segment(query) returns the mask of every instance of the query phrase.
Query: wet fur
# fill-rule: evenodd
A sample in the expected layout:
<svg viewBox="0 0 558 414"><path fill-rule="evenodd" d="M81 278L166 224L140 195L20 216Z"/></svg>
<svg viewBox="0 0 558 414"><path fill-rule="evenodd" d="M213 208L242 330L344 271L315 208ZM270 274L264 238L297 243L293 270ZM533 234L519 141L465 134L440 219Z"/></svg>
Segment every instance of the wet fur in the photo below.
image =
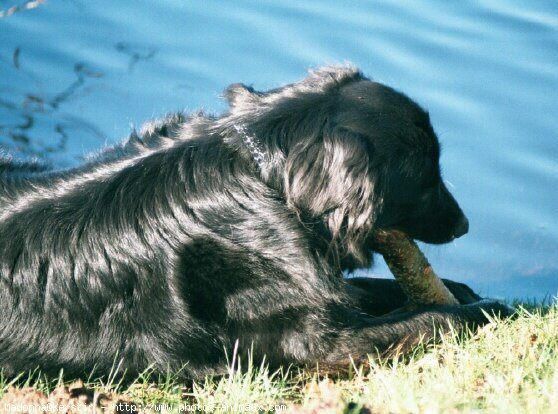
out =
<svg viewBox="0 0 558 414"><path fill-rule="evenodd" d="M394 281L369 279L343 280L343 270L371 265L373 246L369 236L375 228L400 228L419 239L436 243L450 241L465 218L439 178L439 145L425 112L406 96L368 79L352 67L329 67L311 73L306 80L264 93L237 83L226 90L230 110L220 117L177 114L146 126L121 145L108 149L74 170L46 171L42 164L0 160L0 365L8 377L37 367L51 375L63 368L66 375L79 376L92 371L108 374L115 361L122 361L121 367L134 376L150 366L159 373L169 369L196 378L226 370L225 350L230 353L238 339L241 353L252 347L256 360L264 358L272 365L321 363L345 368L349 356L363 361L368 353L384 352L399 344L414 344L421 335L433 336L433 328L487 322L482 310L506 313L506 308L495 302L476 302L480 298L464 285L446 282L465 305L431 307L395 315L381 316L405 303L403 294ZM269 160L261 170L255 165L241 137L233 127L240 123L258 138Z"/></svg>

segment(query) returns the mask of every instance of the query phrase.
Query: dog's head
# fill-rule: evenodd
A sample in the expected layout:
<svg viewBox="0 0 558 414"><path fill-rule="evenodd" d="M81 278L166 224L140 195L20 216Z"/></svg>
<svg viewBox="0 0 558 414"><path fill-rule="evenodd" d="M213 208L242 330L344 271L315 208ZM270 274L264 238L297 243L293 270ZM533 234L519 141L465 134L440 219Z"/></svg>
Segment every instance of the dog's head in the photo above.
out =
<svg viewBox="0 0 558 414"><path fill-rule="evenodd" d="M268 164L263 172L269 181L284 192L287 202L306 221L316 220L324 223L339 253L360 265L368 265L370 258L370 235L373 230L395 228L405 231L410 237L429 243L445 243L468 232L468 222L457 203L442 181L439 166L440 146L429 120L428 114L409 98L391 88L365 78L358 70L351 68L328 67L315 72L301 82L264 93L239 85L234 85L226 91L231 107L231 119L241 119L258 138L268 155Z"/></svg>

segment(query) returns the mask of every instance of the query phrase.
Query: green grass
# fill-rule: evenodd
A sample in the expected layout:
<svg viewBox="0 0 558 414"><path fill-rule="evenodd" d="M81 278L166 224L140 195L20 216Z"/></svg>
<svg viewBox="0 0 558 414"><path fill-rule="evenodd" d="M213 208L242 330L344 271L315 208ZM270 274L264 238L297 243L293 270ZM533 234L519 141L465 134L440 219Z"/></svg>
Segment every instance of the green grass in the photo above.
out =
<svg viewBox="0 0 558 414"><path fill-rule="evenodd" d="M418 346L412 354L404 358L371 362L369 367L353 367L351 378L339 378L313 374L293 368L282 372L270 372L263 366L255 366L246 360L242 371L232 371L226 377L183 386L171 376L161 377L154 383L145 375L126 387L109 379L104 383L92 381L91 385L102 391L111 390L130 396L135 402L151 407L181 409L197 407L205 408L209 412L248 412L257 408L278 412L285 406L301 405L308 410L299 412L358 412L359 407L365 406L375 413L527 413L558 413L558 308L554 306L541 308L528 306L529 310L522 308L516 320L492 322L472 337L463 340L450 333L443 336L439 344ZM31 385L47 392L63 379L49 381L33 375L26 383L17 386ZM0 395L10 385L0 376Z"/></svg>

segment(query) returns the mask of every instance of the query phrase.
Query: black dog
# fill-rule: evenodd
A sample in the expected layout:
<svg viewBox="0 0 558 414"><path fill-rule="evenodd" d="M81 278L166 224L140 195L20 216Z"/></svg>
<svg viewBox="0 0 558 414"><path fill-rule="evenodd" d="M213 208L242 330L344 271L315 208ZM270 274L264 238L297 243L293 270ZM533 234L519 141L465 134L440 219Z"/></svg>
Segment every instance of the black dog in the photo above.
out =
<svg viewBox="0 0 558 414"><path fill-rule="evenodd" d="M105 375L117 360L132 375L152 366L155 371L180 370L190 378L225 371L225 355L238 339L240 350L253 349L255 359L264 358L273 366L292 363L346 366L349 355L358 360L398 345L415 343L421 335L431 338L434 328L486 323L483 311L509 313L506 307L496 302L476 301L481 299L463 284L447 283L464 305L427 307L418 311L379 316L403 305L406 300L395 282L388 280L343 280L343 270L370 265L374 248L370 235L375 228L400 228L416 239L441 244L467 233L468 222L440 178L438 142L425 111L401 93L369 80L353 68L332 67L317 71L301 82L263 93L242 85L233 85L225 92L231 109L222 117L175 115L145 127L140 136L133 134L125 144L108 150L78 169L48 172L39 165L0 160L0 365L7 376L39 367L42 372L55 373L62 368L67 375L78 376L92 371Z"/></svg>

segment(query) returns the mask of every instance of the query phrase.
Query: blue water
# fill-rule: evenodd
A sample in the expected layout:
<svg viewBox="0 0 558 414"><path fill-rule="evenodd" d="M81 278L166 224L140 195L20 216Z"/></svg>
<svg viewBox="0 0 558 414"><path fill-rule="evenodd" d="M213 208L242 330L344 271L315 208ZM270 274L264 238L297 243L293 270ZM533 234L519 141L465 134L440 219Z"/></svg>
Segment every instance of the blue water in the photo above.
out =
<svg viewBox="0 0 558 414"><path fill-rule="evenodd" d="M442 158L444 176L471 221L470 234L448 246L422 246L439 275L465 281L488 296L511 298L552 298L558 290L558 2L428 2L309 1L173 1L137 0L128 2L71 0L51 0L33 10L24 10L0 20L0 148L21 157L41 155L62 166L74 165L87 153L126 136L132 126L177 109L221 111L226 107L218 95L230 83L243 82L264 90L303 78L308 68L350 60L371 77L404 91L428 109L444 148ZM388 276L384 263L364 273ZM0 10L24 0L0 0Z"/></svg>

